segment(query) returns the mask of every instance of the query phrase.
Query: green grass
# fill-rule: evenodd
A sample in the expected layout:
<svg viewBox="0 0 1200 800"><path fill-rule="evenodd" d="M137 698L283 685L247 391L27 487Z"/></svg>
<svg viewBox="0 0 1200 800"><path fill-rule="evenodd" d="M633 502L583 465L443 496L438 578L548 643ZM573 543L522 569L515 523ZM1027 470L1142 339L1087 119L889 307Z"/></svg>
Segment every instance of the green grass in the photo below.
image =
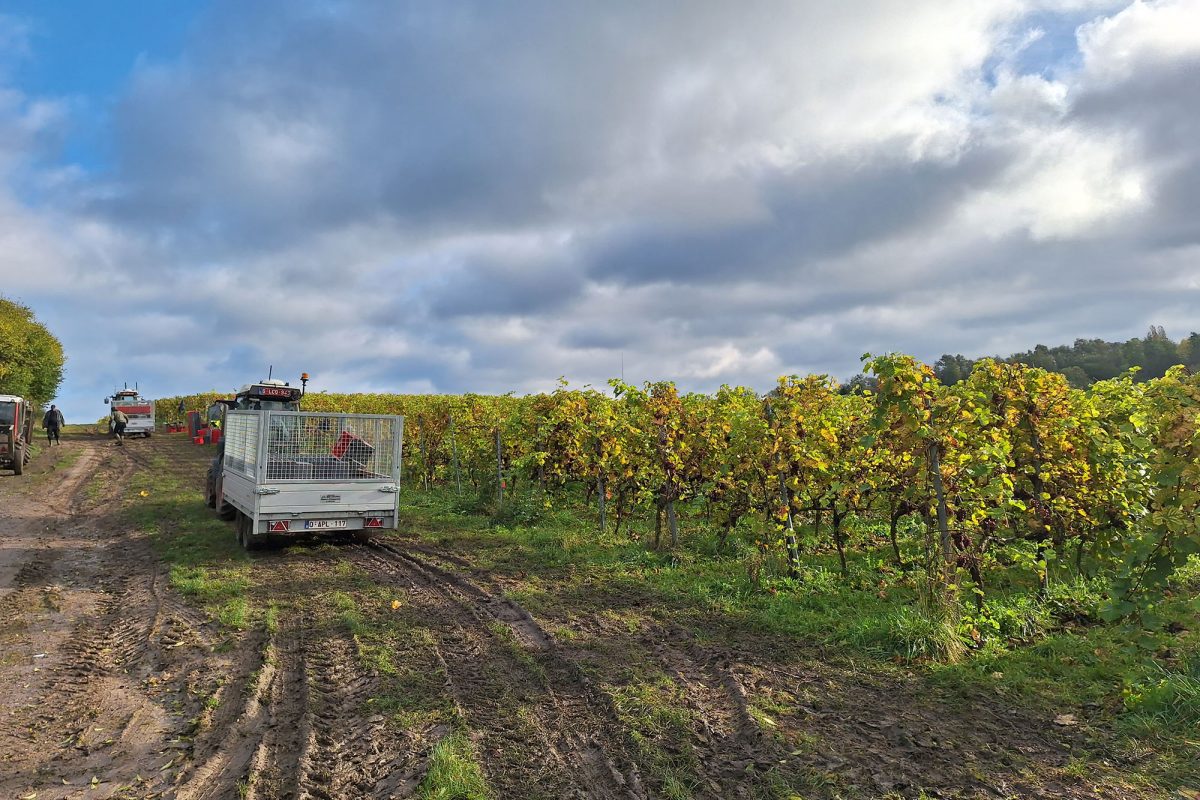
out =
<svg viewBox="0 0 1200 800"><path fill-rule="evenodd" d="M656 784L662 797L672 800L690 799L699 784L699 764L690 743L692 720L691 714L683 705L682 690L665 675L617 686L609 685L606 689L620 718L636 747L638 759L648 778Z"/></svg>
<svg viewBox="0 0 1200 800"><path fill-rule="evenodd" d="M485 779L472 743L463 732L455 732L441 739L431 753L428 771L418 790L420 800L491 800L494 796Z"/></svg>
<svg viewBox="0 0 1200 800"><path fill-rule="evenodd" d="M1131 712L1127 723L1133 727L1155 732L1166 729L1195 734L1200 733L1200 658L1191 657L1175 668L1160 668L1159 674L1127 687L1125 693L1125 706Z"/></svg>
<svg viewBox="0 0 1200 800"><path fill-rule="evenodd" d="M858 625L843 638L843 643L880 656L896 656L907 662L930 661L952 664L961 661L967 649L959 633L957 622L946 615L929 611L918 605L896 607L881 615L860 618Z"/></svg>
<svg viewBox="0 0 1200 800"><path fill-rule="evenodd" d="M537 676L540 682L546 684L546 676L545 669L517 638L512 629L507 625L498 621L491 621L487 626L494 637L502 643L505 649L515 660L521 664L532 674Z"/></svg>
<svg viewBox="0 0 1200 800"><path fill-rule="evenodd" d="M156 549L168 567L171 585L182 594L196 600L208 613L230 628L244 629L261 620L266 610L251 602L251 562L237 543L229 523L216 518L203 503L200 491L182 484L170 471L168 462L159 455L152 458L153 469L136 471L125 490L129 503L125 512L132 524L151 535ZM96 484L103 488L102 478Z"/></svg>

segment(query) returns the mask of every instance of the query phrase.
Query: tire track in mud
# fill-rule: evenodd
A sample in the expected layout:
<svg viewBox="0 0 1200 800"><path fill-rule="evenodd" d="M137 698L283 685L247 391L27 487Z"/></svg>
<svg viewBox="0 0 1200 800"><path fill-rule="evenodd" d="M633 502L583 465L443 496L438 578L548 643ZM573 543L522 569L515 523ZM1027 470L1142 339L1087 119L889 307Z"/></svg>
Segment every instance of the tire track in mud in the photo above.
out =
<svg viewBox="0 0 1200 800"><path fill-rule="evenodd" d="M7 593L0 597L0 644L9 645L8 639L15 634L19 635L26 623L26 615L33 609L53 610L57 605L55 587L48 585L47 581L53 570L54 564L60 556L56 551L48 551L45 558L28 561L21 566L14 577L13 586Z"/></svg>
<svg viewBox="0 0 1200 800"><path fill-rule="evenodd" d="M401 584L418 603L437 635L437 650L447 675L447 690L476 737L486 772L499 796L531 796L535 786L547 798L644 798L648 796L623 737L612 736L621 727L607 697L596 690L571 662L559 654L552 640L523 608L509 599L496 597L462 577L386 543L376 542L353 549L363 567L383 580Z"/></svg>
<svg viewBox="0 0 1200 800"><path fill-rule="evenodd" d="M352 798L407 796L415 790L425 772L426 760L415 756L411 737L391 732L383 714L367 714L367 703L377 684L377 676L367 671L357 662L354 644L343 636L331 636L310 651L307 658L308 699L307 736L300 760L300 800L345 800Z"/></svg>
<svg viewBox="0 0 1200 800"><path fill-rule="evenodd" d="M223 686L215 707L227 709L207 723L196 741L195 758L177 790L178 800L211 800L233 796L262 800L297 798L312 800L407 796L423 776L424 763L414 766L404 737L390 733L384 716L362 714L377 680L356 662L352 643L342 636L323 639L310 634L310 621L302 616L283 624L277 634L266 642L262 659L239 679ZM239 689L247 699L237 704L232 698Z"/></svg>
<svg viewBox="0 0 1200 800"><path fill-rule="evenodd" d="M61 731L60 738L71 745L55 757L60 771L91 771L107 769L107 760L94 758L98 751L108 748L117 761L136 752L158 764L168 757L159 755L187 731L187 719L199 712L201 701L184 687L201 685L209 678L197 652L206 654L212 650L207 622L163 591L165 576L157 569L148 576L133 576L113 587L92 616L83 621L61 651L65 659L54 673L54 710L43 714L40 720L45 728ZM143 787L160 791L169 786L174 758L143 782ZM103 727L93 727L96 720L104 721Z"/></svg>
<svg viewBox="0 0 1200 800"><path fill-rule="evenodd" d="M752 714L745 689L720 656L707 652L688 631L673 626L654 634L654 651L661 667L683 691L685 703L691 713L693 746L703 770L704 791L697 790L696 797L730 798L747 796L747 782L782 762L787 754L767 738Z"/></svg>
<svg viewBox="0 0 1200 800"><path fill-rule="evenodd" d="M46 527L21 572L17 588L39 584L63 600L47 619L62 633L41 639L49 645L40 678L19 711L25 734L10 752L35 761L39 775L46 768L59 775L90 774L116 784L132 782L125 791L157 792L168 788L172 774L160 769L169 740L184 733L187 717L200 705L189 690L204 683L203 658L212 650L211 626L204 615L175 598L166 586L166 573L142 536L130 531L107 509L120 507L136 464L119 451L87 442L79 458L34 509L41 516L30 521ZM2 607L15 603L12 594L0 600Z"/></svg>
<svg viewBox="0 0 1200 800"><path fill-rule="evenodd" d="M302 616L289 618L281 627L274 646L273 673L265 696L268 721L250 759L244 800L279 800L298 797L300 792L300 757L311 728L311 720L307 712L309 689L306 674L308 619Z"/></svg>
<svg viewBox="0 0 1200 800"><path fill-rule="evenodd" d="M603 671L633 663L651 674L663 675L678 693L677 705L686 712L689 721L686 745L694 755L696 785L692 787L692 797L718 800L754 796L755 786L760 790L765 774L788 763L792 752L766 732L752 713L748 691L735 670L739 662L737 656L704 645L692 631L675 624L650 622L632 630L625 622L595 616L571 626L594 641L608 643L607 647L598 651L568 649L567 658L578 658Z"/></svg>
<svg viewBox="0 0 1200 800"><path fill-rule="evenodd" d="M85 482L96 472L100 465L100 450L95 444L87 443L82 446L82 452L78 459L67 469L62 479L39 508L40 517L46 516L64 518L76 515L79 510Z"/></svg>
<svg viewBox="0 0 1200 800"><path fill-rule="evenodd" d="M211 800L234 796L255 799L343 800L410 796L425 774L426 758L418 758L410 737L392 730L383 714L364 714L379 678L358 664L352 642L342 634L324 638L324 630L312 630L308 618L299 617L282 626L277 634L265 642L262 659L244 664L239 678L222 687L214 704L218 710L197 735L192 763L180 781L176 797L180 800ZM238 691L246 700L235 701Z"/></svg>
<svg viewBox="0 0 1200 800"><path fill-rule="evenodd" d="M244 796L247 778L263 729L272 721L269 706L277 673L276 643L273 639L264 643L259 658L244 662L237 680L224 684L214 696L218 701L216 713L212 714L195 738L192 762L180 773L175 794L176 800L218 800L222 798ZM234 694L239 694L245 699L235 700Z"/></svg>
<svg viewBox="0 0 1200 800"><path fill-rule="evenodd" d="M27 558L14 575L12 587L0 595L0 620L10 624L21 610L39 605L35 596L40 593L45 605L50 606L49 595L54 589L48 584L62 555L60 551L45 545L46 532L53 530L53 523L67 521L77 515L84 489L83 482L93 474L99 457L95 447L85 444L82 454L66 472L61 482L44 498L29 498L27 488L22 498L30 501L25 507L9 502L5 510L15 512L13 522L31 530L41 527L42 533L31 536L26 532L24 537L32 539ZM31 507L37 516L28 514Z"/></svg>
<svg viewBox="0 0 1200 800"><path fill-rule="evenodd" d="M691 744L702 772L699 776L703 784L695 789L695 797L728 798L746 796L748 782L783 762L789 753L769 738L752 714L747 690L734 672L731 657L705 648L691 631L674 625L652 627L638 642L650 660L681 689L684 704L693 720ZM558 651L552 640L521 605L492 594L437 564L429 563L414 552L462 570L474 570L474 566L462 558L421 545L404 542L402 551L385 542L375 545L434 574L438 579L455 587L494 618L510 626L530 649L555 648L562 662L570 665L570 674L588 683L569 653ZM600 630L600 635L619 639L628 637L628 631ZM607 693L596 691L601 703L611 709L611 701Z"/></svg>

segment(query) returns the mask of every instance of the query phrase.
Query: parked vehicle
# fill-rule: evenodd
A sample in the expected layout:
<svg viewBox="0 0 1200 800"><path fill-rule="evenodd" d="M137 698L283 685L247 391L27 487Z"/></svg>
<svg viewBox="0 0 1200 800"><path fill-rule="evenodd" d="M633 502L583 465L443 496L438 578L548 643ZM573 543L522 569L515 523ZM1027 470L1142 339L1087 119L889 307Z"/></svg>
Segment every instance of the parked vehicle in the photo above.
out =
<svg viewBox="0 0 1200 800"><path fill-rule="evenodd" d="M126 416L128 420L125 430L125 437L140 436L149 438L155 430L155 409L154 402L141 397L136 388L132 390L127 388L117 391L104 401L113 408L122 411Z"/></svg>
<svg viewBox="0 0 1200 800"><path fill-rule="evenodd" d="M30 446L32 441L34 417L32 405L26 399L13 395L0 395L0 468L11 469L15 475L22 475L25 467L31 457Z"/></svg>
<svg viewBox="0 0 1200 800"><path fill-rule="evenodd" d="M235 519L238 539L247 550L260 547L274 539L305 534L348 533L363 542L377 531L397 528L403 423L401 416L303 412L298 409L303 391L276 379L244 386L232 401L223 401L217 411L223 436L208 476L206 501L223 519Z"/></svg>

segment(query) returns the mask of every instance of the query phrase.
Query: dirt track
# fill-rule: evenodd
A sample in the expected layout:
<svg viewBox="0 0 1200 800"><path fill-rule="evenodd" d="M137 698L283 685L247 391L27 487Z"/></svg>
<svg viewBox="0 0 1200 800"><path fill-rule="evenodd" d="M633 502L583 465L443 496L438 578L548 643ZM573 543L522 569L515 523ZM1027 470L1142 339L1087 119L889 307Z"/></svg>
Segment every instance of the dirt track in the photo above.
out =
<svg viewBox="0 0 1200 800"><path fill-rule="evenodd" d="M917 682L899 683L800 658L769 657L752 641L731 637L720 649L665 621L632 626L610 612L537 620L498 589L502 579L475 571L464 559L397 536L372 545L297 548L255 556L252 569L267 602L282 607L278 626L230 632L176 595L149 539L121 522L124 487L155 453L171 447L172 462L199 489L206 453L158 439L117 449L103 439L75 438L62 448L79 456L70 468L50 470L53 453L41 456L25 482L0 476L0 707L0 798L167 797L189 800L224 798L379 798L413 796L426 773L431 749L459 721L470 734L496 798L648 798L668 795L647 773L646 730L634 730L616 702L621 686L649 668L684 715L683 740L663 742L663 752L695 775L688 797L727 798L780 796L779 781L805 787L804 797L914 796L918 787L944 797L1097 796L1090 787L1054 776L1071 755L1071 742L1041 718L980 702L953 708L928 696ZM365 666L362 640L308 599L339 585L367 597L394 597L399 638L388 643L388 668ZM372 704L382 695L405 696L399 685L446 708L445 713L402 714ZM754 699L776 704L768 723L751 707Z"/></svg>
<svg viewBox="0 0 1200 800"><path fill-rule="evenodd" d="M0 726L0 796L74 797L281 798L408 797L424 777L430 746L449 731L446 725L408 732L365 710L380 677L361 667L349 634L301 614L287 616L275 633L228 634L173 594L147 538L121 527L121 489L156 443L137 443L119 450L104 440L73 440L64 447L82 452L70 470L40 474L33 485L3 484L5 541L0 568L4 577L0 607L5 658L0 703L9 710ZM426 666L444 675L446 696L475 732L491 783L500 797L647 797L622 740L605 740L615 728L609 707L566 661L554 655L550 641L528 614L457 576L392 546L346 545L336 555L406 598L405 613L438 633ZM541 654L547 670L515 657L512 643L494 629L506 624L516 640ZM515 695L532 718L514 719L497 697ZM297 572L291 569L278 588L281 603L294 598ZM314 556L300 571L322 571L335 556ZM285 557L269 553L261 558L266 568ZM198 476L203 467L202 450L191 466Z"/></svg>

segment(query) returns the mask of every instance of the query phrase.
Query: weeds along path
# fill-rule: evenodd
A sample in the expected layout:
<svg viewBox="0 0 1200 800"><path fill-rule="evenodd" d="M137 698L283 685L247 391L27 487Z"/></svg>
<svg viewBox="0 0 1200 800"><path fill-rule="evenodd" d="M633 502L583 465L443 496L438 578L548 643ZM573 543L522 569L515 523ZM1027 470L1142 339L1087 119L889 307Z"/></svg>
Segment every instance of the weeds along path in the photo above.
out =
<svg viewBox="0 0 1200 800"><path fill-rule="evenodd" d="M347 548L354 562L379 583L392 585L405 593L415 622L431 630L449 695L475 740L489 781L499 797L592 798L644 798L648 796L610 703L555 648L552 640L523 608L508 600L491 595L471 582L405 550L383 543Z"/></svg>

